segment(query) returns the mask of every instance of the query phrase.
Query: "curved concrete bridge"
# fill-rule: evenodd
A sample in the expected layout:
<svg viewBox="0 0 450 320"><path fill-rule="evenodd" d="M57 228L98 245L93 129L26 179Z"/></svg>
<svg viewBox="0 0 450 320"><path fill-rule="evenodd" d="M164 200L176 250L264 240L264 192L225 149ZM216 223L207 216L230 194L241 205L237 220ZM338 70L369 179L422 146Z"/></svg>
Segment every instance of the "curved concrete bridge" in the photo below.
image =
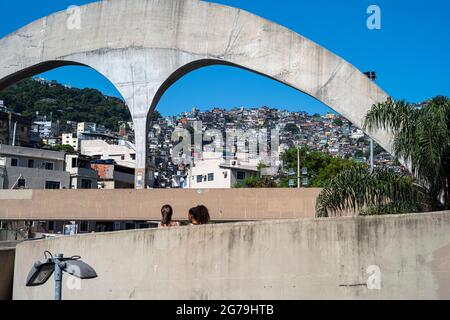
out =
<svg viewBox="0 0 450 320"><path fill-rule="evenodd" d="M147 133L149 116L156 107L160 98L171 85L186 73L208 65L221 64L239 67L267 76L301 91L321 101L350 120L357 126L362 126L364 116L373 104L384 100L389 96L353 66L331 52L286 28L239 9L195 0L105 0L80 7L80 28L71 28L68 22L70 15L65 11L54 14L32 23L0 40L0 90L24 78L65 65L83 65L93 68L110 80L124 98L133 118L136 133L137 165L136 174L145 176ZM370 135L388 151L391 144L388 134L382 130Z"/></svg>

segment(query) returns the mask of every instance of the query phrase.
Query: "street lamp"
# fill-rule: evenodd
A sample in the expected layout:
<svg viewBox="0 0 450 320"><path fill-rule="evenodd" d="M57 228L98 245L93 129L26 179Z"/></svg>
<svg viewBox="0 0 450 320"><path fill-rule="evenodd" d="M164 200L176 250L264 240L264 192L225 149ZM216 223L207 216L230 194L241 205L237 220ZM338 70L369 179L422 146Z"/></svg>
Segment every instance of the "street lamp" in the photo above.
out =
<svg viewBox="0 0 450 320"><path fill-rule="evenodd" d="M364 73L370 80L375 81L376 81L377 77L376 72L374 71L367 71L369 72L364 72Z"/></svg>
<svg viewBox="0 0 450 320"><path fill-rule="evenodd" d="M375 166L374 165L374 141L371 137L370 142L370 159L371 175L372 173L373 175ZM377 78L376 72L372 71L371 71L363 73L369 78L369 79L375 82Z"/></svg>
<svg viewBox="0 0 450 320"><path fill-rule="evenodd" d="M55 272L55 300L62 300L62 286L63 272L65 272L80 279L92 279L97 277L96 271L87 264L80 260L82 258L78 256L64 257L63 254L57 254L55 258L50 252L46 251L44 254L45 260L35 262L27 277L26 286L29 287L34 287L44 285ZM50 257L48 259L47 253Z"/></svg>
<svg viewBox="0 0 450 320"><path fill-rule="evenodd" d="M302 170L302 184L304 187L308 187L309 186L308 169L307 167L303 167Z"/></svg>

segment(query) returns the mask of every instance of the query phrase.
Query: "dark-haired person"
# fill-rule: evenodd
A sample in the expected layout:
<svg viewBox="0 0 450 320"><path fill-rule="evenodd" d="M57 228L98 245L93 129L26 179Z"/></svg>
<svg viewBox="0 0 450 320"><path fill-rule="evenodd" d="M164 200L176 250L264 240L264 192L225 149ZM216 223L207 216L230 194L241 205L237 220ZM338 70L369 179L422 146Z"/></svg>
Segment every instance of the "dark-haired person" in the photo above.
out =
<svg viewBox="0 0 450 320"><path fill-rule="evenodd" d="M201 205L198 206L190 209L189 212L188 218L190 222L191 225L201 225L208 224L210 221L210 215L208 210L205 206Z"/></svg>
<svg viewBox="0 0 450 320"><path fill-rule="evenodd" d="M180 226L180 223L175 221L172 221L173 212L173 208L169 205L164 205L161 210L162 219L159 225L160 228L167 227L176 227Z"/></svg>

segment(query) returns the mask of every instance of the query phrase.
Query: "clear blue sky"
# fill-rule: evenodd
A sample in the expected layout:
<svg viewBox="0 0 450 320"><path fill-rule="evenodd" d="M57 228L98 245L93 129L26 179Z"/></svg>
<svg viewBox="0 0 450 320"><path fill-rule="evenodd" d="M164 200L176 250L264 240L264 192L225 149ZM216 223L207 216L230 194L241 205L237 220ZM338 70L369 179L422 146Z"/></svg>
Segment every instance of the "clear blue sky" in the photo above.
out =
<svg viewBox="0 0 450 320"><path fill-rule="evenodd" d="M450 9L450 1L446 0L295 0L216 0L216 2L244 9L285 26L307 37L339 55L363 71L376 70L379 78L378 83L395 98L405 99L412 102L419 102L436 95L450 95L450 20L448 16ZM235 106L255 107L265 105L272 107L323 113L329 110L325 106L301 93L276 82L243 70L217 66L198 70L186 76L169 89L161 101L158 108L164 114L172 114L191 109L194 105L204 110L213 107L222 107L229 108ZM59 10L64 10L70 5L80 5L94 1L84 0L0 0L0 38L34 20ZM94 87L109 95L119 95L108 81L94 71L78 67L66 67L46 73L43 77L54 80L77 87ZM382 13L382 30L370 31L366 26L367 15L366 10L371 3L380 6Z"/></svg>

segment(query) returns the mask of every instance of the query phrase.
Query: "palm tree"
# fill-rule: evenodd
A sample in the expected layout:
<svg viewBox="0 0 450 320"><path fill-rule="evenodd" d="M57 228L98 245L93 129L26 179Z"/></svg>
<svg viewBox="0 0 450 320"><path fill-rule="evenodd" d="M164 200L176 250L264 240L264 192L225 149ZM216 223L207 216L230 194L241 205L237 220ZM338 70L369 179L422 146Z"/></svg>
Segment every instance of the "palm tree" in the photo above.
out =
<svg viewBox="0 0 450 320"><path fill-rule="evenodd" d="M350 168L340 172L326 186L320 194L317 201L317 217L326 217L346 215L366 215L416 212L422 208L424 192L420 186L416 185L411 177L404 176L387 169L378 169L372 175L369 171L366 165L358 164Z"/></svg>
<svg viewBox="0 0 450 320"><path fill-rule="evenodd" d="M412 174L421 185L426 189L432 209L437 210L450 208L450 99L446 97L436 97L419 107L402 101L394 101L390 99L383 103L375 105L366 116L364 128L371 131L375 128L381 128L392 131L394 137L393 150L394 155L409 165Z"/></svg>
<svg viewBox="0 0 450 320"><path fill-rule="evenodd" d="M381 128L392 131L394 140L393 147L394 155L409 165L413 177L408 177L397 174L389 170L377 170L371 175L367 168L361 165L355 166L338 174L324 189L319 196L317 203L317 215L321 217L340 215L350 212L354 213L371 214L402 213L430 210L450 209L450 100L446 97L437 97L420 106L413 105L402 101L394 101L390 98L384 103L374 105L366 116L364 127L370 131L376 128Z"/></svg>

